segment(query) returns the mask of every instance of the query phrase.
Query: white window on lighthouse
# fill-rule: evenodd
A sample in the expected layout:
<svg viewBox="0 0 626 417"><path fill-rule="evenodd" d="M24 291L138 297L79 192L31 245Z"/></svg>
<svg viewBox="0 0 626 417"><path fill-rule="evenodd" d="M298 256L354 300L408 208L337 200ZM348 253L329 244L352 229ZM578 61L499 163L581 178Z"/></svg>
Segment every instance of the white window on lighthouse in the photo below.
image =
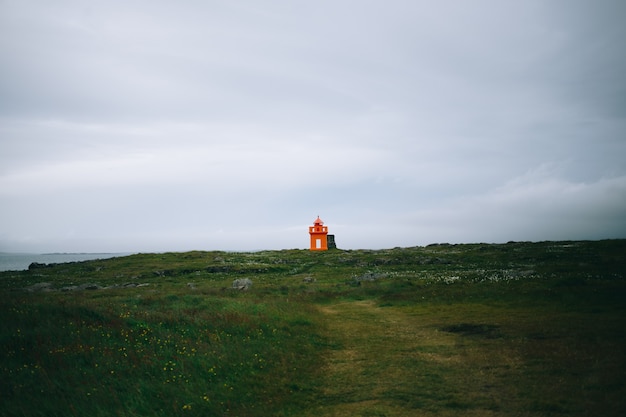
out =
<svg viewBox="0 0 626 417"><path fill-rule="evenodd" d="M319 239L316 239L316 248L319 249L321 248L321 239L317 238Z"/></svg>

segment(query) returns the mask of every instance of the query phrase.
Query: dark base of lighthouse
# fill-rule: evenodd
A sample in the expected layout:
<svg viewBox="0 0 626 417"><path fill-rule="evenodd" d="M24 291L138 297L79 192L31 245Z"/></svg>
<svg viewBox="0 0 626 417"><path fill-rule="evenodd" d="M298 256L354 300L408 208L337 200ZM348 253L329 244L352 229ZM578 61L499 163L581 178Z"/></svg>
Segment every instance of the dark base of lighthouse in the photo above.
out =
<svg viewBox="0 0 626 417"><path fill-rule="evenodd" d="M335 237L336 236L328 234L330 235L327 235L327 248L330 249L336 249L337 247L335 241Z"/></svg>

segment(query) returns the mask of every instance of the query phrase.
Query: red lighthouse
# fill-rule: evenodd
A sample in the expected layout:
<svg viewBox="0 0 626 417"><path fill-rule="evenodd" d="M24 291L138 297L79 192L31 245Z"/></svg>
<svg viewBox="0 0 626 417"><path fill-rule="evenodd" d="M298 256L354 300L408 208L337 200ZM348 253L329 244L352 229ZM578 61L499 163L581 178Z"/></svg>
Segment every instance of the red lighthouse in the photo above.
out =
<svg viewBox="0 0 626 417"><path fill-rule="evenodd" d="M310 241L310 250L313 251L328 250L327 241L328 227L324 226L324 222L319 217L314 221L314 225L309 227Z"/></svg>

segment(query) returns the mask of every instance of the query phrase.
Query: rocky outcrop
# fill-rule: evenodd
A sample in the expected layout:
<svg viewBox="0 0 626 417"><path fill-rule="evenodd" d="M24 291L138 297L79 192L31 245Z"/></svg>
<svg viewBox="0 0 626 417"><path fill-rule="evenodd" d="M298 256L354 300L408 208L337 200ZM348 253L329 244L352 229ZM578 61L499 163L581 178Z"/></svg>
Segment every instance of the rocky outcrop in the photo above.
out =
<svg viewBox="0 0 626 417"><path fill-rule="evenodd" d="M43 292L54 291L54 289L51 283L43 282L41 283L37 283L27 287L23 288L24 291L31 292Z"/></svg>
<svg viewBox="0 0 626 417"><path fill-rule="evenodd" d="M248 278L240 278L233 281L232 288L233 289L243 291L247 291L251 288L252 284L252 281Z"/></svg>
<svg viewBox="0 0 626 417"><path fill-rule="evenodd" d="M103 288L103 287L97 284L91 283L84 283L86 284L75 285L63 287L59 289L60 291L65 292L72 291L93 290L98 290Z"/></svg>
<svg viewBox="0 0 626 417"><path fill-rule="evenodd" d="M356 282L371 281L375 281L386 276L386 274L382 273L378 273L368 272L360 276L355 277L354 280Z"/></svg>
<svg viewBox="0 0 626 417"><path fill-rule="evenodd" d="M121 284L116 284L109 286L103 286L93 283L87 283L76 285L72 285L56 288L50 283L42 282L23 288L24 291L31 292L48 292L57 291L66 292L90 290L118 289L142 287L150 285L147 283L136 283L132 282Z"/></svg>

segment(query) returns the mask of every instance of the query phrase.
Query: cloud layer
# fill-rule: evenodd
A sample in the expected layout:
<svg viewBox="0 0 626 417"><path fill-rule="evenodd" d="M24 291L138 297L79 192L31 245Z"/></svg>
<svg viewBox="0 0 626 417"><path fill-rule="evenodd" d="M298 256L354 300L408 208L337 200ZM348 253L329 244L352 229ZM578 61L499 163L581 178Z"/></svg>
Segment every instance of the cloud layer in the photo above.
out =
<svg viewBox="0 0 626 417"><path fill-rule="evenodd" d="M0 2L0 186L0 251L149 251L203 249L251 250L308 247L307 226L320 214L342 248L372 248L419 245L437 242L626 238L626 29L622 23L626 8L622 1L529 1L518 4L481 0L469 3L453 1L328 2L195 2L137 1L94 4L73 1L45 2L29 0Z"/></svg>

